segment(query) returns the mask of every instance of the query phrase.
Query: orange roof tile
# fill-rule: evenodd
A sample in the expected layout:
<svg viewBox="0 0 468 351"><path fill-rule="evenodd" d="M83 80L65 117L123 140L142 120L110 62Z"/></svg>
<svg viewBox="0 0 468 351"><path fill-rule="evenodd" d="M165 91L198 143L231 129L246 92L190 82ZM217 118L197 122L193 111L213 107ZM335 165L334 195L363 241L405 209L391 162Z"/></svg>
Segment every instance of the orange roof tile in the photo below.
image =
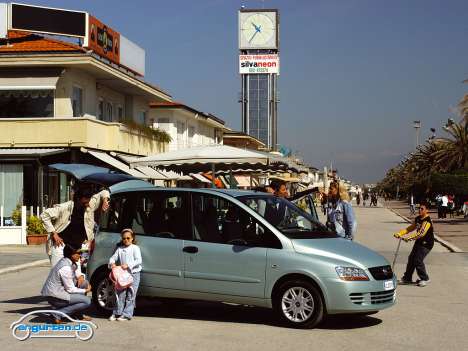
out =
<svg viewBox="0 0 468 351"><path fill-rule="evenodd" d="M27 32L15 31L8 31L8 39L0 39L0 53L34 52L85 52L85 50L79 46L74 44L53 39L48 37L44 37Z"/></svg>

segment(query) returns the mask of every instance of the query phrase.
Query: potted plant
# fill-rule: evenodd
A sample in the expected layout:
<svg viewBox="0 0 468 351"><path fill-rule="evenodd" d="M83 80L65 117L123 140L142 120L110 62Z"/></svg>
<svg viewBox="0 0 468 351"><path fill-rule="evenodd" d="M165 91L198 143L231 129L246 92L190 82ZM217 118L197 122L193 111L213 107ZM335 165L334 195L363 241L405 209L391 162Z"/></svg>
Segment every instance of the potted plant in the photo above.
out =
<svg viewBox="0 0 468 351"><path fill-rule="evenodd" d="M45 244L47 241L48 235L43 226L41 219L39 217L32 215L27 220L27 245L38 245Z"/></svg>

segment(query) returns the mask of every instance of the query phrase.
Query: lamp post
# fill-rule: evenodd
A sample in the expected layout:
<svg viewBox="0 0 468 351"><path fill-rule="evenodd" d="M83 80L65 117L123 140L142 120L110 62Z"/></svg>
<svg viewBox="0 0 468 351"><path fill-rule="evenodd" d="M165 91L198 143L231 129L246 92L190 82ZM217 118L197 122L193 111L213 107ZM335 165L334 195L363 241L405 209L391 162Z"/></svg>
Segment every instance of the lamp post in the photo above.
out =
<svg viewBox="0 0 468 351"><path fill-rule="evenodd" d="M413 121L413 126L415 129L415 148L416 150L419 145L419 135L421 126L421 122L420 120L417 120Z"/></svg>

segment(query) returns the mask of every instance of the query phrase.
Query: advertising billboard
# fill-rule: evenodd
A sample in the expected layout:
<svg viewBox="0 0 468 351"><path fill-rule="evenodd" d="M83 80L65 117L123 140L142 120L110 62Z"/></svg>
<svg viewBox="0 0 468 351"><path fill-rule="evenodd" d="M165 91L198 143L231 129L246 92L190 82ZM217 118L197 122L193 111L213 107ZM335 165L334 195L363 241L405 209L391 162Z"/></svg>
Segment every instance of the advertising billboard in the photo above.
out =
<svg viewBox="0 0 468 351"><path fill-rule="evenodd" d="M122 35L120 35L120 64L125 67L142 76L146 75L145 74L145 50Z"/></svg>
<svg viewBox="0 0 468 351"><path fill-rule="evenodd" d="M239 74L279 74L279 56L276 54L266 54L264 55L239 55Z"/></svg>
<svg viewBox="0 0 468 351"><path fill-rule="evenodd" d="M86 21L87 13L85 12L35 6L13 3L9 5L9 29L61 35L77 37L86 37Z"/></svg>
<svg viewBox="0 0 468 351"><path fill-rule="evenodd" d="M120 62L120 35L118 32L107 26L93 16L89 15L88 20L88 35L85 41L85 46L90 49L91 49L97 54L108 59L113 62L119 64Z"/></svg>

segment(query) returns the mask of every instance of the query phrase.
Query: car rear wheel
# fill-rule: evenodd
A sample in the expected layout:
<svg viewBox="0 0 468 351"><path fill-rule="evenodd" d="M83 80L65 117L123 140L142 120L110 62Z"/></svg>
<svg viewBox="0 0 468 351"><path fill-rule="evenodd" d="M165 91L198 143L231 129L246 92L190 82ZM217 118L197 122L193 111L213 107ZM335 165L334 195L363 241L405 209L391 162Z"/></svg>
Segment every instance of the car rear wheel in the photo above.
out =
<svg viewBox="0 0 468 351"><path fill-rule="evenodd" d="M110 314L116 305L117 298L114 286L108 276L109 272L106 270L102 270L96 274L95 279L93 276L92 289L93 302L96 307L100 313L105 314Z"/></svg>
<svg viewBox="0 0 468 351"><path fill-rule="evenodd" d="M273 299L273 308L279 320L288 327L297 328L312 328L319 324L322 320L324 315L324 304L320 293L316 287L310 282L303 280L294 280L283 283L277 290Z"/></svg>

